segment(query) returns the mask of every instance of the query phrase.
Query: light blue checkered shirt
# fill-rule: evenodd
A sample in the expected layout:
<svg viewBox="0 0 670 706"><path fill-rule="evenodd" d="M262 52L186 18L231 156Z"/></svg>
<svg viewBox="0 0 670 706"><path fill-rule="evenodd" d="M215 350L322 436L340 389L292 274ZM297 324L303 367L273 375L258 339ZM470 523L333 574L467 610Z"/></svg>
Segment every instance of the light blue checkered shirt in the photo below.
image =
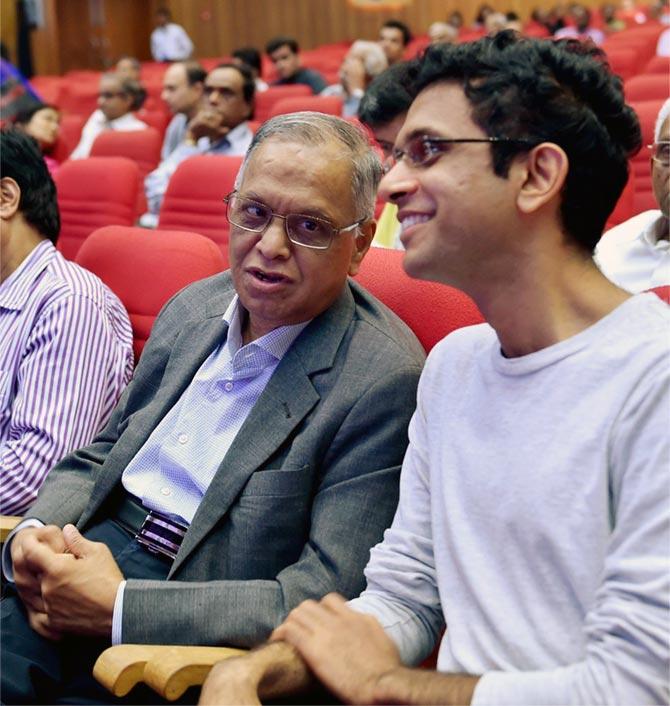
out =
<svg viewBox="0 0 670 706"><path fill-rule="evenodd" d="M156 428L123 473L122 480L125 489L140 500L145 507L171 516L175 519L190 523L222 460L285 353L309 322L280 327L244 346L242 341L241 320L244 311L236 295L222 316L229 326L227 338L204 362L178 401Z"/></svg>

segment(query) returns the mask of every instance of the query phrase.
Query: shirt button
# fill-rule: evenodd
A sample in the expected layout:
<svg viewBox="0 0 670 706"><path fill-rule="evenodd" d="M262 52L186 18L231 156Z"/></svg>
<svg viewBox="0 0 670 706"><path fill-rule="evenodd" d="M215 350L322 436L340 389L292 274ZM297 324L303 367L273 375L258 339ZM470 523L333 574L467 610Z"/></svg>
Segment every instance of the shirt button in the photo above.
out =
<svg viewBox="0 0 670 706"><path fill-rule="evenodd" d="M224 389L229 392L233 389L233 383L229 381L230 382L226 382L224 386Z"/></svg>
<svg viewBox="0 0 670 706"><path fill-rule="evenodd" d="M178 442L181 444L186 444L188 440L188 435L183 433L178 436Z"/></svg>
<svg viewBox="0 0 670 706"><path fill-rule="evenodd" d="M167 487L162 487L160 491L162 495L166 496L170 496L172 493L172 491Z"/></svg>

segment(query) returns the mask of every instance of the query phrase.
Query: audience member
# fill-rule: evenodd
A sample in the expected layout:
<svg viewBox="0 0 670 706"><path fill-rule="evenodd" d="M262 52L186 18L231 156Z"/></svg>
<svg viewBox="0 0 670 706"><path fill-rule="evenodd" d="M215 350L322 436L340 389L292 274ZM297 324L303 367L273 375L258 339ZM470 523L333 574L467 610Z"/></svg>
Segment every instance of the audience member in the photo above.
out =
<svg viewBox="0 0 670 706"><path fill-rule="evenodd" d="M523 26L521 20L517 12L512 11L508 11L505 14L506 23L505 21L505 28L511 30L521 33L523 30Z"/></svg>
<svg viewBox="0 0 670 706"><path fill-rule="evenodd" d="M407 25L400 21L391 19L385 22L380 29L379 34L379 43L386 55L389 66L403 60L405 49L412 39L412 35Z"/></svg>
<svg viewBox="0 0 670 706"><path fill-rule="evenodd" d="M253 116L255 86L251 72L245 67L232 64L221 64L206 76L204 84L206 103L189 122L183 142L145 178L145 192L149 211L140 218L140 224L146 227L156 227L161 205L171 177L182 162L189 157L200 154L227 155L235 156L244 155L250 144L253 136L247 121Z"/></svg>
<svg viewBox="0 0 670 706"><path fill-rule="evenodd" d="M484 25L484 29L490 37L507 28L507 18L505 14L498 12L491 12L486 15Z"/></svg>
<svg viewBox="0 0 670 706"><path fill-rule="evenodd" d="M165 160L185 139L188 124L195 116L201 106L204 93L204 83L207 73L199 63L194 61L177 62L168 67L163 76L163 85L161 97L168 107L173 116L167 128L161 152L161 159Z"/></svg>
<svg viewBox="0 0 670 706"><path fill-rule="evenodd" d="M322 91L321 95L340 96L343 100L342 117L353 117L357 114L361 98L372 79L387 68L387 58L378 43L358 39L351 46L344 59L339 72L340 82L327 87Z"/></svg>
<svg viewBox="0 0 670 706"><path fill-rule="evenodd" d="M663 30L659 37L656 48L656 55L661 56L670 57L670 28Z"/></svg>
<svg viewBox="0 0 670 706"><path fill-rule="evenodd" d="M428 29L428 34L431 44L446 43L453 43L457 41L458 37L458 29L452 24L445 22L433 22Z"/></svg>
<svg viewBox="0 0 670 706"><path fill-rule="evenodd" d="M140 82L141 74L141 63L137 58L129 56L122 56L117 62L115 68L115 72L125 78L138 82Z"/></svg>
<svg viewBox="0 0 670 706"><path fill-rule="evenodd" d="M457 29L459 33L464 24L463 16L461 10L455 9L450 13L448 17L447 22Z"/></svg>
<svg viewBox="0 0 670 706"><path fill-rule="evenodd" d="M305 683L309 673L293 650L341 701L359 704L661 704L669 699L668 580L670 449L670 368L667 357L670 308L653 294L628 295L601 275L590 254L626 182L628 157L639 147L640 130L633 110L625 105L619 79L610 74L597 49L577 43L522 39L510 31L474 42L428 48L417 81L418 93L396 142L396 165L381 183L380 193L398 205L406 252L403 266L410 275L459 287L473 297L488 323L457 330L433 349L422 375L401 476L400 502L392 525L366 566L367 590L348 607L336 595L303 604L272 636L286 642L216 667L203 692L200 703L251 703L256 687L273 688L287 677ZM430 654L444 627L436 671L409 668Z"/></svg>
<svg viewBox="0 0 670 706"><path fill-rule="evenodd" d="M93 144L98 135L109 129L120 131L128 131L146 129L148 125L137 118L132 112L139 109L144 101L146 94L143 88L137 82L114 73L106 73L101 77L97 109L92 113L83 128L80 141L71 154L69 159L80 159L88 157Z"/></svg>
<svg viewBox="0 0 670 706"><path fill-rule="evenodd" d="M156 11L156 26L151 35L151 53L154 60L160 62L182 61L190 58L194 48L191 40L182 26L171 21L171 13L169 9L162 7Z"/></svg>
<svg viewBox="0 0 670 706"><path fill-rule="evenodd" d="M14 118L14 124L37 142L39 148L42 153L49 172L53 176L59 165L49 154L58 140L60 124L60 113L56 107L39 102L33 102L17 113Z"/></svg>
<svg viewBox="0 0 670 706"><path fill-rule="evenodd" d="M615 3L607 2L601 6L600 11L601 18L604 31L608 34L612 34L626 29L626 24L624 21L617 17L617 8Z"/></svg>
<svg viewBox="0 0 670 706"><path fill-rule="evenodd" d="M268 84L261 78L262 66L262 58L260 53L255 47L243 47L232 51L232 62L238 65L243 64L249 68L253 75L257 92L261 92L268 89Z"/></svg>
<svg viewBox="0 0 670 706"><path fill-rule="evenodd" d="M574 21L574 25L569 25L557 30L553 35L557 38L576 38L582 40L591 40L597 45L601 45L604 40L604 33L591 25L591 13L589 9L583 5L574 3L571 8L570 13Z"/></svg>
<svg viewBox="0 0 670 706"><path fill-rule="evenodd" d="M299 52L299 45L295 39L288 37L280 36L269 41L266 46L266 52L273 63L279 77L272 85L304 84L309 86L314 94L320 93L327 85L326 81L320 73L312 69L302 67Z"/></svg>
<svg viewBox="0 0 670 706"><path fill-rule="evenodd" d="M96 432L105 424L132 372L132 334L128 317L120 301L97 277L62 257L55 247L60 225L55 186L34 141L21 131L11 129L0 132L0 379L3 387L0 396L0 512L7 514L22 514L33 502L50 469L68 452L91 441Z"/></svg>
<svg viewBox="0 0 670 706"><path fill-rule="evenodd" d="M114 701L90 676L99 647L110 642L254 645L265 638L298 602L336 589L352 597L362 589L369 550L391 521L397 501L398 477L424 353L404 323L346 276L355 274L374 234L373 207L381 166L362 131L342 119L313 112L275 117L260 127L228 202L230 270L187 287L167 304L155 323L134 378L105 430L92 445L69 456L52 472L29 515L51 526L21 528L8 540L17 590L2 602L1 691L5 702ZM153 540L151 530L168 527L163 544Z"/></svg>
<svg viewBox="0 0 670 706"><path fill-rule="evenodd" d="M413 99L411 80L414 66L412 62L401 62L387 69L370 84L360 104L358 116L361 122L368 127L383 152L385 164L389 166L396 138L405 120L406 114ZM403 249L400 239L400 225L397 219L397 205L387 202L380 216L372 246Z"/></svg>
<svg viewBox="0 0 670 706"><path fill-rule="evenodd" d="M487 16L495 11L490 5L486 3L482 3L478 8L472 28L476 30L484 30Z"/></svg>
<svg viewBox="0 0 670 706"><path fill-rule="evenodd" d="M641 213L607 231L598 244L595 251L595 259L603 274L618 286L630 292L637 293L653 287L670 284L670 98L661 107L655 126L651 160L651 169L653 190L658 209Z"/></svg>

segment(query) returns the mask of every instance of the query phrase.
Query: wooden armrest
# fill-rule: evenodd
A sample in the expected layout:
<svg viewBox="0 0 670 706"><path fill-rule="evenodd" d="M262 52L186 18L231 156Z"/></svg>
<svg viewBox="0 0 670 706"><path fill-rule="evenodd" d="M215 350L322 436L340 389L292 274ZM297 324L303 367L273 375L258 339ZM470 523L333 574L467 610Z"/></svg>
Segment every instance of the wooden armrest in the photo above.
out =
<svg viewBox="0 0 670 706"><path fill-rule="evenodd" d="M4 543L7 537L16 526L23 518L19 516L14 516L0 515L0 543Z"/></svg>
<svg viewBox="0 0 670 706"><path fill-rule="evenodd" d="M99 657L93 669L93 676L113 694L118 697L125 696L137 683L144 682L164 698L170 701L178 699L189 687L201 685L214 664L221 660L245 654L247 650L221 647L152 645L123 644L108 648Z"/></svg>

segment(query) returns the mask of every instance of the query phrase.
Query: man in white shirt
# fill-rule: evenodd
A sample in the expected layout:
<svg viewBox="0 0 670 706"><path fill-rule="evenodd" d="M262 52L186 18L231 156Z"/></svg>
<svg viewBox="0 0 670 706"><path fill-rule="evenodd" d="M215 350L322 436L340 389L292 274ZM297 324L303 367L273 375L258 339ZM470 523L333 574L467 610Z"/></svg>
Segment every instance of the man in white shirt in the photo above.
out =
<svg viewBox="0 0 670 706"><path fill-rule="evenodd" d="M215 668L200 703L252 703L258 688L272 690L286 678L304 685L312 672L342 701L359 704L656 704L669 702L670 465L668 336L670 308L653 294L630 295L607 280L593 263L592 251L626 183L628 158L641 146L639 123L597 47L573 42L525 39L510 30L473 42L428 47L414 83L418 93L396 140L395 164L380 185L380 195L398 205L407 274L460 287L474 299L488 323L455 331L432 350L422 374L401 475L400 499L393 524L371 554L364 593L348 605L338 596L302 603L275 632L271 646ZM414 668L439 644L438 672Z"/></svg>
<svg viewBox="0 0 670 706"><path fill-rule="evenodd" d="M620 287L635 294L651 288L670 284L670 98L662 106L655 125L654 144L649 146L651 150L651 170L653 190L659 209L641 213L607 231L597 245L594 257L603 274Z"/></svg>
<svg viewBox="0 0 670 706"><path fill-rule="evenodd" d="M168 67L163 76L163 88L161 94L162 99L168 106L173 117L167 128L161 152L161 159L164 160L181 144L185 137L189 121L194 118L201 106L204 90L204 83L207 73L199 63L194 61L177 62Z"/></svg>
<svg viewBox="0 0 670 706"><path fill-rule="evenodd" d="M147 129L147 124L137 118L132 112L140 108L146 95L144 89L135 81L116 73L108 73L101 76L98 100L98 109L93 112L84 126L79 143L70 155L70 159L82 159L88 157L94 142L98 135L106 130L129 131Z"/></svg>
<svg viewBox="0 0 670 706"><path fill-rule="evenodd" d="M171 21L171 14L168 8L162 7L156 11L156 27L151 35L151 52L155 61L164 62L181 61L187 59L192 55L194 45L183 27Z"/></svg>

